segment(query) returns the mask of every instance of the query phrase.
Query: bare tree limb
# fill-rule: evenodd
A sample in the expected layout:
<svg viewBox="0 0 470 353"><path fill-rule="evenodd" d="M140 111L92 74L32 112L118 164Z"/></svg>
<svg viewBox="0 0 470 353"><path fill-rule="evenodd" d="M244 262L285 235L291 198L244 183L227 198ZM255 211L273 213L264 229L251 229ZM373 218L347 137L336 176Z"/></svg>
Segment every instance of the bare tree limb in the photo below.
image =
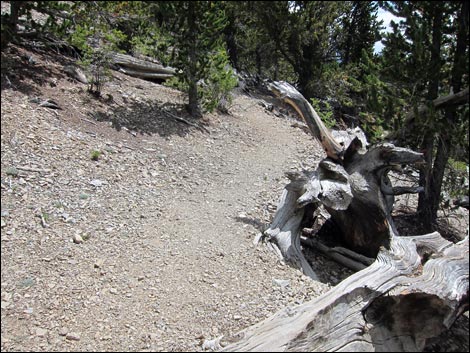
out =
<svg viewBox="0 0 470 353"><path fill-rule="evenodd" d="M268 88L278 97L282 99L285 102L291 105L299 114L307 124L314 137L318 139L322 145L328 157L329 157L335 160L341 160L344 149L335 139L323 123L321 119L311 105L293 86L286 82L277 82L277 81L270 84Z"/></svg>

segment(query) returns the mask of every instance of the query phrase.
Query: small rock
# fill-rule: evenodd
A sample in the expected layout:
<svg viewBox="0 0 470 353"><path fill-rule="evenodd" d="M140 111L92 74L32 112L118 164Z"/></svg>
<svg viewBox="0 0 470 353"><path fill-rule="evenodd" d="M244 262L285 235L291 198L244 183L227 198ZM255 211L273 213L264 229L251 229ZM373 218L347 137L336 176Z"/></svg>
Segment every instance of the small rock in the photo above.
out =
<svg viewBox="0 0 470 353"><path fill-rule="evenodd" d="M151 341L158 341L158 339L159 339L161 335L151 332L153 333L151 333L147 336L149 337Z"/></svg>
<svg viewBox="0 0 470 353"><path fill-rule="evenodd" d="M1 220L1 228L5 227L6 226L6 222L5 221L2 217Z"/></svg>
<svg viewBox="0 0 470 353"><path fill-rule="evenodd" d="M94 264L94 268L102 268L104 263L105 262L101 259L97 259L99 260L96 260Z"/></svg>
<svg viewBox="0 0 470 353"><path fill-rule="evenodd" d="M72 238L73 242L77 244L80 244L84 242L83 238L78 234L75 234Z"/></svg>
<svg viewBox="0 0 470 353"><path fill-rule="evenodd" d="M71 332L66 334L66 339L74 341L79 341L80 339L80 335L76 334L78 333Z"/></svg>
<svg viewBox="0 0 470 353"><path fill-rule="evenodd" d="M95 179L91 181L88 183L96 187L100 187L104 185L104 182L98 179Z"/></svg>
<svg viewBox="0 0 470 353"><path fill-rule="evenodd" d="M66 336L68 334L68 330L64 327L63 327L61 328L60 328L58 333L60 337L61 336Z"/></svg>
<svg viewBox="0 0 470 353"><path fill-rule="evenodd" d="M111 294L116 295L118 294L118 291L114 288L110 288L109 291Z"/></svg>
<svg viewBox="0 0 470 353"><path fill-rule="evenodd" d="M238 315L234 315L233 318L235 320L239 320L243 317L239 315Z"/></svg>
<svg viewBox="0 0 470 353"><path fill-rule="evenodd" d="M46 329L40 328L36 328L36 336L41 337L42 337L46 336L48 331Z"/></svg>
<svg viewBox="0 0 470 353"><path fill-rule="evenodd" d="M13 167L10 167L6 169L6 174L8 175L17 176L19 173L17 168Z"/></svg>
<svg viewBox="0 0 470 353"><path fill-rule="evenodd" d="M272 283L281 287L282 288L283 288L287 287L290 283L290 281L288 280L274 279L273 278Z"/></svg>

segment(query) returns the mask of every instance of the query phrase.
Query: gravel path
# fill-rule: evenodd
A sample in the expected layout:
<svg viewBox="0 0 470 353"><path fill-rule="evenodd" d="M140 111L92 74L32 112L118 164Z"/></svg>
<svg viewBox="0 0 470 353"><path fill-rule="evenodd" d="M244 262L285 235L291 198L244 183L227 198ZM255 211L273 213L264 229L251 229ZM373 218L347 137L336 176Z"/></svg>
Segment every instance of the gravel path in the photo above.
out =
<svg viewBox="0 0 470 353"><path fill-rule="evenodd" d="M296 270L284 265L263 245L255 246L252 241L271 219L286 179L283 172L305 165L311 166L323 156L320 146L290 121L265 110L258 99L242 95L236 97L229 115L212 114L190 125L173 119L172 115L188 117L181 109L184 98L180 93L168 88L115 73L100 101L90 98L81 84L69 81L62 71L62 65L52 58L16 49L2 59L1 148L1 351L201 351L204 340L231 335L266 318L282 307L299 304L323 293L350 274L346 269L310 251L309 257L322 282L311 281ZM46 98L52 99L63 109L55 110L39 105ZM34 55L35 72L28 72L28 55ZM95 151L97 161L90 158Z"/></svg>
<svg viewBox="0 0 470 353"><path fill-rule="evenodd" d="M114 100L111 105L89 99L83 88L63 77L51 75L42 86L25 80L14 87L2 89L1 152L2 239L1 246L2 309L1 318L2 351L50 351L105 350L126 351L149 350L172 351L199 351L204 340L234 333L263 319L286 305L298 303L324 292L341 278L341 268L325 275L325 283L311 282L297 271L281 264L264 246L254 247L253 239L270 219L285 181L284 171L299 167L299 160L315 156L309 151L320 151L316 143L287 120L278 118L260 106L258 100L244 96L237 97L229 115L210 115L204 122L206 129L202 130L171 119L152 108L183 103L181 94L168 88L116 74L116 79L107 86ZM37 105L44 98L52 98L63 110L55 110ZM92 151L99 151L98 161L91 160ZM102 119L93 119L100 110Z"/></svg>

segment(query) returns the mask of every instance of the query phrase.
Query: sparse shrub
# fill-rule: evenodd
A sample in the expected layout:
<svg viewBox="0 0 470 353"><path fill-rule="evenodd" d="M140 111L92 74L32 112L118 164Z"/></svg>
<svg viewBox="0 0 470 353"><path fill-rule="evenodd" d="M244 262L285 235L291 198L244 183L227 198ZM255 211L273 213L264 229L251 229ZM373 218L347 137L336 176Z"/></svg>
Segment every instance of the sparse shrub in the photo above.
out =
<svg viewBox="0 0 470 353"><path fill-rule="evenodd" d="M100 156L101 156L101 152L97 150L93 150L91 153L91 160L96 161L98 161Z"/></svg>
<svg viewBox="0 0 470 353"><path fill-rule="evenodd" d="M88 71L89 83L88 91L97 97L101 96L103 85L111 79L111 68L110 70L112 52L119 52L119 44L127 39L126 35L119 30L115 29L110 30L105 28L98 29L85 26L77 25L75 31L71 34L70 43L79 49L82 55L81 56L80 64Z"/></svg>
<svg viewBox="0 0 470 353"><path fill-rule="evenodd" d="M207 76L205 79L198 81L198 90L199 100L205 112L212 112L217 109L223 112L227 112L228 108L232 101L231 90L237 86L237 79L232 68L229 63L225 49L221 48L210 56L209 61L210 62ZM188 87L187 83L183 81L180 77L176 76L166 81L166 85L182 91L187 91Z"/></svg>

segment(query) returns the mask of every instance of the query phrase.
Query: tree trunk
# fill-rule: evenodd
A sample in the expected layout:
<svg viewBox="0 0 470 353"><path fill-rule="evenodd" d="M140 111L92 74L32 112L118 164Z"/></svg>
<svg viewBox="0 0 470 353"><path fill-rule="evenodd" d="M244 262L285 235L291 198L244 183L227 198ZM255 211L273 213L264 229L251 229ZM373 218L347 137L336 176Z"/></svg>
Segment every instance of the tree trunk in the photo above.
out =
<svg viewBox="0 0 470 353"><path fill-rule="evenodd" d="M188 10L187 17L190 36L189 41L190 45L189 52L189 62L188 69L189 73L188 78L189 82L188 83L188 97L189 99L188 110L191 116L195 118L202 118L202 113L199 106L199 100L197 86L197 74L196 76L198 62L197 58L196 37L197 30L196 26L195 17L195 3L190 1L188 4Z"/></svg>
<svg viewBox="0 0 470 353"><path fill-rule="evenodd" d="M8 17L7 21L4 22L3 14L2 16L1 41L1 50L3 51L15 36L17 32L17 27L20 9L25 5L26 1L10 1L10 13Z"/></svg>
<svg viewBox="0 0 470 353"><path fill-rule="evenodd" d="M450 132L447 129L436 132L437 142L437 152L432 165L434 137L430 131L428 134L429 140L424 140L428 145L426 150L429 166L420 172L420 185L425 187L425 192L420 197L418 205L418 211L422 216L423 222L428 231L432 230L437 219L437 214L439 207L442 183L447 162L450 155ZM462 2L458 20L457 44L453 64L451 82L454 97L462 96L464 101L468 101L468 88L461 93L462 78L467 69L465 62L465 54L468 43L468 3ZM441 69L440 52L440 46L442 34L442 10L437 7L433 21L433 43L431 53L431 62L436 64L439 67L431 67L431 81L428 95L428 99L436 101L438 92L439 79L438 75ZM449 106L445 109L444 118L450 128L459 121L456 117L457 111L455 106Z"/></svg>
<svg viewBox="0 0 470 353"><path fill-rule="evenodd" d="M197 87L197 83L193 81L189 82L188 96L189 100L188 107L188 111L192 117L196 118L200 118L202 117L202 113L199 106L199 101Z"/></svg>
<svg viewBox="0 0 470 353"><path fill-rule="evenodd" d="M432 186L432 168L434 144L434 133L428 131L426 132L421 146L421 150L424 154L424 158L425 162L420 170L419 177L419 185L424 188L424 192L418 195L418 206L417 208L424 227L427 231L431 231L435 227L431 209L432 195L431 184Z"/></svg>
<svg viewBox="0 0 470 353"><path fill-rule="evenodd" d="M422 189L393 188L386 174L397 165L422 163L422 154L386 143L375 145L368 149L364 136L357 131L332 135L313 114L314 110L295 94L293 87L277 82L272 85L274 92L291 103L309 123L313 133L327 150L342 140L345 151L322 160L317 169L287 174L291 181L285 188L271 226L264 233L265 239L272 243L287 262L301 269L314 280L316 275L301 252L300 239L303 216L322 204L330 214L332 219L342 231L342 243L348 247L336 259L360 270L320 297L294 308L288 308L220 343L229 344L223 351L421 351L427 341L451 326L457 317L468 309L468 235L461 243L453 244L443 239L437 232L421 236L399 236L391 216L395 194L406 192L418 192ZM329 253L325 246L313 238L310 243L320 247L322 252ZM371 265L370 257L376 258Z"/></svg>
<svg viewBox="0 0 470 353"><path fill-rule="evenodd" d="M422 221L427 231L431 231L434 227L436 219L433 209L438 207L439 200L436 201L434 192L431 188L434 183L432 179L433 173L434 146L436 138L436 133L432 124L430 130L426 131L422 147L425 156L426 166L420 170L420 175L419 184L426 190L419 196L418 205L418 211L421 216ZM429 71L429 83L427 97L427 101L433 101L438 97L438 93L440 80L440 74L442 65L441 54L442 28L443 20L443 7L442 3L433 7L432 16L432 42L430 48L431 55ZM434 120L438 120L435 116Z"/></svg>
<svg viewBox="0 0 470 353"><path fill-rule="evenodd" d="M468 238L457 244L448 243L437 232L422 236L412 237L393 237L389 250L382 248L373 264L351 276L323 295L298 307L284 309L263 321L222 342L228 345L222 351L264 351L269 352L298 351L344 351L355 352L378 351L422 351L427 341L448 329L459 315L468 309Z"/></svg>

